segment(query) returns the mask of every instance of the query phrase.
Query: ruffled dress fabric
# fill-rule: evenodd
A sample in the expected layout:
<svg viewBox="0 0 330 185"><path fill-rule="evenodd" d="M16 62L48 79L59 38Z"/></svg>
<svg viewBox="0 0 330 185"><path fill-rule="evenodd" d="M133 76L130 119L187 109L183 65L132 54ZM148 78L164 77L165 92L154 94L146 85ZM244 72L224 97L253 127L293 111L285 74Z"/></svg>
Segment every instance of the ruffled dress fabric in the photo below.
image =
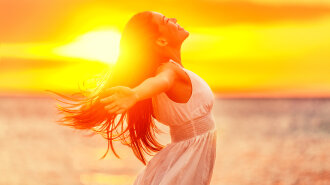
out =
<svg viewBox="0 0 330 185"><path fill-rule="evenodd" d="M192 92L189 101L185 103L179 103L172 101L164 92L152 98L155 119L159 122L170 127L171 143L167 145L153 157L141 171L135 180L133 185L209 185L212 177L216 154L216 129L214 117L211 112L215 98L209 86L201 77L189 70L182 67L178 64L170 60L172 62L180 66L187 74L190 78L192 86Z"/></svg>

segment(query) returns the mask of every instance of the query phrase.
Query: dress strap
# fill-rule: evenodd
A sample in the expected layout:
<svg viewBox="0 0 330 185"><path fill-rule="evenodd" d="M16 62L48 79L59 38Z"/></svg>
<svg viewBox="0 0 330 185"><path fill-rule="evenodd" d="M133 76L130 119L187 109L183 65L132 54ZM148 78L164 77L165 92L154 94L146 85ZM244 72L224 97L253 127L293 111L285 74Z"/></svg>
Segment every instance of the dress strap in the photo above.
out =
<svg viewBox="0 0 330 185"><path fill-rule="evenodd" d="M169 61L177 65L181 68L185 69L183 66L176 62L171 59L169 59Z"/></svg>

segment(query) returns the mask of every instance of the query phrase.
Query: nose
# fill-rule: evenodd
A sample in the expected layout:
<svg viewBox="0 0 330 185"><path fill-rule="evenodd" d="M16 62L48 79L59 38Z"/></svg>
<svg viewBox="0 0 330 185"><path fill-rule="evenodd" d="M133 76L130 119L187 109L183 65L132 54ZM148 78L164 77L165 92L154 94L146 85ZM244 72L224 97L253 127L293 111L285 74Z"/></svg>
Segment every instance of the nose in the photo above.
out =
<svg viewBox="0 0 330 185"><path fill-rule="evenodd" d="M175 23L177 23L177 19L175 18L171 18L171 20Z"/></svg>

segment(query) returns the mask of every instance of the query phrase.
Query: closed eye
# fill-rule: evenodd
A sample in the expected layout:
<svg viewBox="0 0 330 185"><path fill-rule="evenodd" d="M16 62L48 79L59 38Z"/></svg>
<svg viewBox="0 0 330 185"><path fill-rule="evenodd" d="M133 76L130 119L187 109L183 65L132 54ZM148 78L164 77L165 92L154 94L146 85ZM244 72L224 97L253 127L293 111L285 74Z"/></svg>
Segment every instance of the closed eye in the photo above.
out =
<svg viewBox="0 0 330 185"><path fill-rule="evenodd" d="M165 16L163 16L163 22L162 20L163 24L165 24L168 22L165 22Z"/></svg>
<svg viewBox="0 0 330 185"><path fill-rule="evenodd" d="M163 23L166 24L167 24L169 20L168 18L166 22L165 23L165 18L167 17L163 16Z"/></svg>

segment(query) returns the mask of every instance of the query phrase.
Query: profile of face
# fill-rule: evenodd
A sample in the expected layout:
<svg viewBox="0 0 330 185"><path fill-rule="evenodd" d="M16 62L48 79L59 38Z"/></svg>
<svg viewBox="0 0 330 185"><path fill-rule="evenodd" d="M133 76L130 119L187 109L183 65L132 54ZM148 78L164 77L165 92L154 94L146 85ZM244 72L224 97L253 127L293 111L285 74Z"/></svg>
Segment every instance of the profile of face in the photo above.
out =
<svg viewBox="0 0 330 185"><path fill-rule="evenodd" d="M156 12L151 12L153 17L153 21L157 24L158 24L161 35L156 41L159 46L176 47L181 46L181 45L185 39L189 36L189 32L187 31L178 24L177 25L177 20L174 18L169 18L160 13Z"/></svg>

